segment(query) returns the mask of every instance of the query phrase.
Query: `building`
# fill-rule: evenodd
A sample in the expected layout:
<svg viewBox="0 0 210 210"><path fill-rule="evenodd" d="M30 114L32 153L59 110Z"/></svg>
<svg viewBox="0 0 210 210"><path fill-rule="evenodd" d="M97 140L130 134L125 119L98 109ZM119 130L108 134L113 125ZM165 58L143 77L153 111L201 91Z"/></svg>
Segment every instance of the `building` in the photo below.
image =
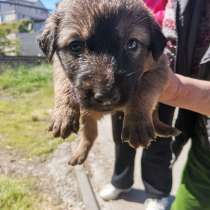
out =
<svg viewBox="0 0 210 210"><path fill-rule="evenodd" d="M49 14L49 10L44 6L40 0L0 0L0 23L5 23L19 20L23 19L27 19L32 20L33 24L33 30L35 31L39 31L43 25L44 22L47 18Z"/></svg>
<svg viewBox="0 0 210 210"><path fill-rule="evenodd" d="M37 42L37 38L43 25L49 14L49 10L42 4L41 0L0 0L0 27L2 23L8 23L24 19L27 20L31 20L32 24L31 25L31 31L27 33L19 33L21 32L13 33L9 34L8 37L10 40L19 40L19 55L30 56L37 56L42 55L42 53L38 46ZM9 53L8 53L8 55L14 55Z"/></svg>

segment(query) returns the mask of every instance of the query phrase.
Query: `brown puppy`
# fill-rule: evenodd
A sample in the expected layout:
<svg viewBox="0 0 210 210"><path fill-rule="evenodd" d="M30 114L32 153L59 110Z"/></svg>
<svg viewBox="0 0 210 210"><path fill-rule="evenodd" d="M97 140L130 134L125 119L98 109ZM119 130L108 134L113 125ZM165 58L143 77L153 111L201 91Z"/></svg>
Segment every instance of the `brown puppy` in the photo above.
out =
<svg viewBox="0 0 210 210"><path fill-rule="evenodd" d="M140 0L64 0L60 4L56 12L49 17L44 30L39 41L42 49L50 60L53 58L55 86L55 104L54 119L51 129L55 136L67 137L72 132L77 132L80 126L81 137L80 144L78 148L70 162L71 165L80 164L84 162L93 143L97 135L97 121L105 114L120 110L124 112L124 126L122 135L122 139L129 142L133 147L144 146L148 146L151 140L155 139L157 135L166 137L179 134L178 130L160 122L157 115L154 111L160 94L166 84L168 75L167 71L168 65L166 59L162 54L166 41L152 15Z"/></svg>

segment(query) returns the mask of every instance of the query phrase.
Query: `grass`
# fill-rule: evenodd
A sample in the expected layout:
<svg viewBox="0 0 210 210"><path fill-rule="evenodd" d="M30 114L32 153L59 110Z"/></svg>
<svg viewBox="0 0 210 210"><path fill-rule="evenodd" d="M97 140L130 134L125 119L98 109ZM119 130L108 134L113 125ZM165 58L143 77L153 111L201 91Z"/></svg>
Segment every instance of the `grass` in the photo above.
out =
<svg viewBox="0 0 210 210"><path fill-rule="evenodd" d="M19 179L9 178L4 176L0 176L0 210L34 210L41 209L36 205L40 203L41 199L39 195L35 192L34 188L35 182L29 179Z"/></svg>
<svg viewBox="0 0 210 210"><path fill-rule="evenodd" d="M49 65L45 64L39 66L33 67L20 66L15 69L9 69L3 72L0 76L0 90L8 92L15 95L20 94L31 93L31 92L39 90L43 88L49 87L51 85L52 75L52 71Z"/></svg>
<svg viewBox="0 0 210 210"><path fill-rule="evenodd" d="M50 121L49 111L53 106L52 70L50 65L43 65L32 67L20 66L14 69L7 69L0 74L0 149L10 149L22 154L23 158L32 159L39 156L46 158L53 152L62 141L59 139L54 139L47 131ZM13 178L0 175L0 210L38 210L49 209L53 210L57 209L53 204L46 202L45 196L39 192L38 185L38 181L33 178Z"/></svg>
<svg viewBox="0 0 210 210"><path fill-rule="evenodd" d="M53 139L51 135L47 131L50 122L49 111L53 106L52 71L50 65L40 65L40 66L28 68L22 66L15 69L9 69L0 74L0 120L1 124L0 129L0 147L18 150L25 154L26 158L32 158L35 156L47 155L53 151L61 141L60 139Z"/></svg>

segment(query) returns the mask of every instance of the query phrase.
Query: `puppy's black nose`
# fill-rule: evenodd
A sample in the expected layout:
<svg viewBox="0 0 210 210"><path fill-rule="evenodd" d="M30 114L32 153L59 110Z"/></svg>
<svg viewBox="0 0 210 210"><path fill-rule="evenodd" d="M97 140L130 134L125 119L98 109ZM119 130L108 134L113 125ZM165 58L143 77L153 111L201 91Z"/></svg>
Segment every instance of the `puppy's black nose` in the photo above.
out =
<svg viewBox="0 0 210 210"><path fill-rule="evenodd" d="M117 104L115 103L119 102L120 98L119 92L117 91L113 91L109 94L100 93L100 92L95 94L94 97L95 102L99 103L98 104L104 105L108 105Z"/></svg>
<svg viewBox="0 0 210 210"><path fill-rule="evenodd" d="M105 98L104 94L100 93L96 93L94 96L94 100L99 103L104 103L102 102L106 99Z"/></svg>

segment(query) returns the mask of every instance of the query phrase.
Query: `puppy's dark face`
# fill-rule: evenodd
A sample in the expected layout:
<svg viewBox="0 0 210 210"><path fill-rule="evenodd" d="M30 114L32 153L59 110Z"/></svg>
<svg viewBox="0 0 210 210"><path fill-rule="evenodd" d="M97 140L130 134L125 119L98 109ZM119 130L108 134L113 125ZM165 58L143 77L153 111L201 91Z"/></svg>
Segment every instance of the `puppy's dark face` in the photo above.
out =
<svg viewBox="0 0 210 210"><path fill-rule="evenodd" d="M105 0L66 0L61 3L60 8L50 19L42 36L40 43L46 54L51 57L55 51L60 60L67 75L73 84L81 104L83 107L100 111L110 111L117 107L124 106L129 100L136 86L137 82L144 72L144 65L149 54L153 54L154 59L158 59L165 45L165 40L150 14L143 4L138 0L111 1ZM55 27L52 29L53 22Z"/></svg>

